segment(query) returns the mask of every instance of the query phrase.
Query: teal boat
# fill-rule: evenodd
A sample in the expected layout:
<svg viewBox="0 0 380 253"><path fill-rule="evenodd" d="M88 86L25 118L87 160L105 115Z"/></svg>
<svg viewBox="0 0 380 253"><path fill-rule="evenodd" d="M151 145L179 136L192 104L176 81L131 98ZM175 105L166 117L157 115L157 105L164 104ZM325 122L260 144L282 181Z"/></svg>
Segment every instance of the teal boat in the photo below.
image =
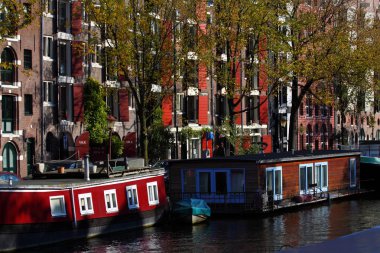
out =
<svg viewBox="0 0 380 253"><path fill-rule="evenodd" d="M173 209L173 215L175 219L181 221L185 223L195 224L203 222L208 219L211 215L211 210L210 208L204 200L200 199L196 199L190 198L191 199L186 199L176 202Z"/></svg>
<svg viewBox="0 0 380 253"><path fill-rule="evenodd" d="M377 157L361 156L360 159L360 163L373 165L377 165L380 166L380 158L378 157Z"/></svg>

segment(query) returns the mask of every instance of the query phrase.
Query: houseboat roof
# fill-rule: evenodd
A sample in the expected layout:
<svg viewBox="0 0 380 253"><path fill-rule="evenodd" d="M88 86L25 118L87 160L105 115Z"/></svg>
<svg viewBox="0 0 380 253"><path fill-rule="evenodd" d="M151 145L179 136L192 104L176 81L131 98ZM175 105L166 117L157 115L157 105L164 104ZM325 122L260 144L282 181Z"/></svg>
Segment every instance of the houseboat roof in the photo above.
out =
<svg viewBox="0 0 380 253"><path fill-rule="evenodd" d="M49 173L45 173L47 174L46 178L36 179L27 179L17 182L12 182L12 185L6 184L0 184L0 190L5 189L22 190L39 189L60 190L64 189L85 187L94 186L102 184L108 184L117 183L123 181L134 180L145 177L150 176L160 176L164 174L164 170L161 168L144 168L138 169L131 170L125 173L121 176L116 177L108 178L90 177L90 181L85 181L84 176L81 178L71 178L68 176L60 178L52 177L54 178L49 177ZM65 174L69 175L70 171Z"/></svg>
<svg viewBox="0 0 380 253"><path fill-rule="evenodd" d="M200 162L225 161L240 161L254 162L259 164L272 163L284 162L297 161L318 159L322 159L338 157L353 156L360 156L361 152L356 150L320 150L316 151L302 151L273 153L261 154L243 155L224 157L216 157L204 159L173 160L167 161L170 163L188 163L189 161Z"/></svg>

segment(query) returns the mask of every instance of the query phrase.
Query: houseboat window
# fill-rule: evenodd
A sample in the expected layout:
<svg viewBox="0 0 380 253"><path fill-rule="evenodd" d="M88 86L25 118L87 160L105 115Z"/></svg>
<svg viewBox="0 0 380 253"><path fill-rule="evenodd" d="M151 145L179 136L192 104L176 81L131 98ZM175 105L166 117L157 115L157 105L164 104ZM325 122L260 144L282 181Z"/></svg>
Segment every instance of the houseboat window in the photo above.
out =
<svg viewBox="0 0 380 253"><path fill-rule="evenodd" d="M50 197L50 202L51 214L53 217L57 217L66 216L66 210L65 205L64 196L54 196Z"/></svg>
<svg viewBox="0 0 380 253"><path fill-rule="evenodd" d="M210 172L199 172L199 189L200 193L211 193L211 179Z"/></svg>
<svg viewBox="0 0 380 253"><path fill-rule="evenodd" d="M114 189L110 190L108 190L104 191L105 201L106 207L106 211L109 212L117 212L118 210L117 199L116 194L116 190Z"/></svg>
<svg viewBox="0 0 380 253"><path fill-rule="evenodd" d="M147 184L148 195L149 205L155 205L159 204L158 190L157 186L157 182L152 182Z"/></svg>
<svg viewBox="0 0 380 253"><path fill-rule="evenodd" d="M317 185L317 191L327 191L328 183L328 167L327 162L323 163L316 163L315 166L315 182Z"/></svg>
<svg viewBox="0 0 380 253"><path fill-rule="evenodd" d="M242 170L231 170L231 192L240 193L244 192L244 171Z"/></svg>
<svg viewBox="0 0 380 253"><path fill-rule="evenodd" d="M350 172L350 187L356 187L356 160L357 159L353 158L351 159L350 160L350 168L349 166Z"/></svg>
<svg viewBox="0 0 380 253"><path fill-rule="evenodd" d="M312 184L313 184L313 165L311 164L300 165L299 177L300 175L300 193L303 194L309 193L309 185Z"/></svg>
<svg viewBox="0 0 380 253"><path fill-rule="evenodd" d="M278 200L282 199L282 167L274 167L270 168L266 168L266 190L268 194L273 196L273 200Z"/></svg>
<svg viewBox="0 0 380 253"><path fill-rule="evenodd" d="M92 197L91 193L87 193L85 194L79 194L78 196L80 208L80 213L83 215L93 214L94 212L92 201Z"/></svg>
<svg viewBox="0 0 380 253"><path fill-rule="evenodd" d="M139 208L138 195L137 190L137 186L135 185L131 185L133 186L127 186L126 189L127 193L128 205L129 209L134 209Z"/></svg>
<svg viewBox="0 0 380 253"><path fill-rule="evenodd" d="M227 192L227 172L215 172L215 190L217 194L226 194Z"/></svg>

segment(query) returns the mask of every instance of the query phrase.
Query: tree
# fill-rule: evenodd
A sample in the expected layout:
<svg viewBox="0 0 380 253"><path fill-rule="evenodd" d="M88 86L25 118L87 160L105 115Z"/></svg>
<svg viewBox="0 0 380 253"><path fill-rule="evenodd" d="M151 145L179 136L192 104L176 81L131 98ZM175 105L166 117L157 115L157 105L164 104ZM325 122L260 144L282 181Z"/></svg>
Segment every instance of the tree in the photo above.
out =
<svg viewBox="0 0 380 253"><path fill-rule="evenodd" d="M168 150L173 147L173 139L174 137L169 128L164 126L162 119L162 110L159 108L157 108L154 113L153 118L153 122L149 130L149 135L148 133L149 138L148 140L149 144L149 148L148 150L150 159L150 165L158 160L162 160L167 158Z"/></svg>
<svg viewBox="0 0 380 253"><path fill-rule="evenodd" d="M197 1L163 0L152 0L143 2L138 0L123 1L119 0L101 0L97 1L85 0L84 4L89 18L97 27L91 31L92 35L90 43L93 45L101 43L104 47L103 61L107 67L108 75L113 75L118 77L132 95L136 105L136 112L139 124L140 153L144 156L146 164L149 160L148 143L149 128L152 124L154 111L161 106L163 100L172 94L172 84L176 76L173 71L181 58L181 53L185 53L184 47L176 45L183 50L176 51L177 58L173 56L174 50L172 39L178 23L186 23L189 18L188 14L195 15L188 10ZM181 33L177 31L179 38Z"/></svg>
<svg viewBox="0 0 380 253"><path fill-rule="evenodd" d="M372 32L368 27L358 25L359 19L356 11L351 8L351 1L342 0L338 1L333 0L321 1L279 0L277 9L279 18L273 29L277 29L278 33L273 33L268 43L275 53L274 68L269 69L274 90L282 85L288 85L292 92L292 103L290 121L289 148L297 149L297 126L298 110L306 94L312 96L321 103L333 106L334 98L333 82L339 77L340 83L351 90L366 89L367 82L355 82L367 74L371 68L370 64L373 63L373 57L369 50L372 46L366 40Z"/></svg>
<svg viewBox="0 0 380 253"><path fill-rule="evenodd" d="M3 0L0 4L0 41L6 37L10 37L15 35L19 30L24 28L31 24L33 20L40 12L39 8L40 6L36 0L31 0L22 4L20 1L14 0Z"/></svg>
<svg viewBox="0 0 380 253"><path fill-rule="evenodd" d="M235 118L237 115L249 110L260 107L258 103L252 107L240 108L243 98L249 96L249 92L254 89L259 90L260 94L266 94L266 85L264 80L260 82L256 80L261 78L265 65L262 60L266 57L266 38L271 35L270 25L277 18L275 10L271 6L271 1L262 0L258 1L236 0L215 0L214 3L213 21L207 27L207 37L208 60L210 65L214 66L217 84L217 88L224 99L224 105L225 113L223 121L228 122L230 126L226 129L236 129ZM247 83L243 88L243 70Z"/></svg>
<svg viewBox="0 0 380 253"><path fill-rule="evenodd" d="M105 92L102 85L94 79L90 78L85 82L84 88L84 123L87 130L90 134L90 143L101 144L110 137L108 136L107 117L107 107L104 98Z"/></svg>

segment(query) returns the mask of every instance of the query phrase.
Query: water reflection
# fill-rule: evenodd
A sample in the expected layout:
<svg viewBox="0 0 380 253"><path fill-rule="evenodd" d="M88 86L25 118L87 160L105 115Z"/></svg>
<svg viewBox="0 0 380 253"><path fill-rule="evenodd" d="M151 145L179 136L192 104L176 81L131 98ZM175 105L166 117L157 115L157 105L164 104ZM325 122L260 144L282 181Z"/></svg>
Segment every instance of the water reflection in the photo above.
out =
<svg viewBox="0 0 380 253"><path fill-rule="evenodd" d="M96 238L55 245L36 250L31 250L27 252L107 252L111 253L120 252L250 252L274 252L284 248L297 247L332 239L376 226L380 224L380 218L377 214L380 207L380 200L374 199L367 199L363 200L348 200L328 205L299 210L264 218L244 218L238 217L227 219L215 219L207 223L194 226L162 226L127 232L122 232Z"/></svg>

